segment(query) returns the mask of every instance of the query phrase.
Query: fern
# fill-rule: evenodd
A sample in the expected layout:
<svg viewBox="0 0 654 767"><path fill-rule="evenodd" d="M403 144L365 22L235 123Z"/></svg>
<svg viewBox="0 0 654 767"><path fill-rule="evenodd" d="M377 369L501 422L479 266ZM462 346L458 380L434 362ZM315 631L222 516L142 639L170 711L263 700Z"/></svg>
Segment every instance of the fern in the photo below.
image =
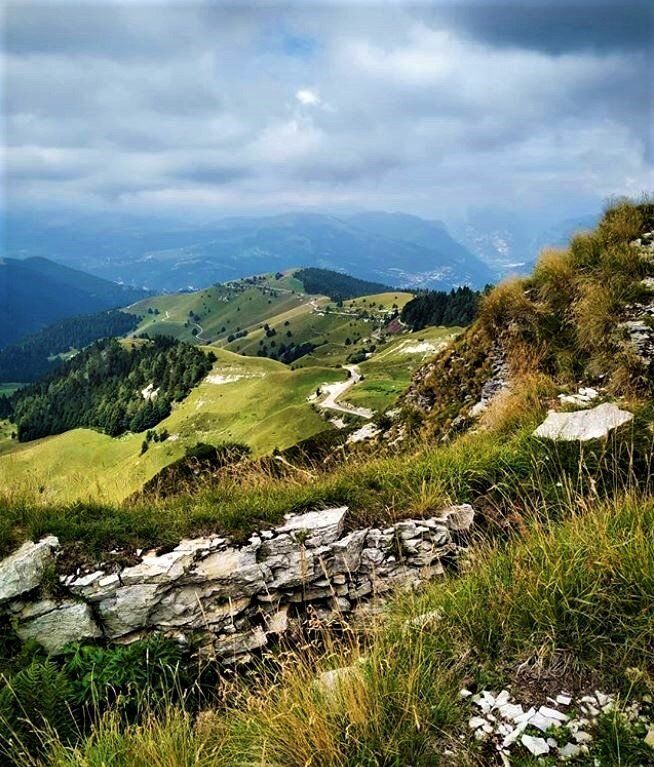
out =
<svg viewBox="0 0 654 767"><path fill-rule="evenodd" d="M30 755L38 754L43 746L43 732L53 732L62 742L68 742L74 737L76 730L74 711L71 706L72 696L72 688L66 673L52 661L35 659L26 667L8 679L3 679L3 685L0 691L0 752L4 752L10 759L16 757L18 745Z"/></svg>

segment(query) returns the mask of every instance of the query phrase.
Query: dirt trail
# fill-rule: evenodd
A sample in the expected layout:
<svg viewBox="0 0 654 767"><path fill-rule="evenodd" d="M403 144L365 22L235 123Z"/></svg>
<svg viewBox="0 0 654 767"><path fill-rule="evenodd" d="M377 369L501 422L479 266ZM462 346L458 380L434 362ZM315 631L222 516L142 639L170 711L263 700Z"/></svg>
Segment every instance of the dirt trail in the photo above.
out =
<svg viewBox="0 0 654 767"><path fill-rule="evenodd" d="M365 419L371 419L374 413L371 409L345 404L339 404L336 400L356 384L361 381L363 377L357 365L350 364L342 366L349 371L350 375L345 381L332 384L324 384L320 387L322 392L327 392L326 398L316 404L319 408L358 416Z"/></svg>

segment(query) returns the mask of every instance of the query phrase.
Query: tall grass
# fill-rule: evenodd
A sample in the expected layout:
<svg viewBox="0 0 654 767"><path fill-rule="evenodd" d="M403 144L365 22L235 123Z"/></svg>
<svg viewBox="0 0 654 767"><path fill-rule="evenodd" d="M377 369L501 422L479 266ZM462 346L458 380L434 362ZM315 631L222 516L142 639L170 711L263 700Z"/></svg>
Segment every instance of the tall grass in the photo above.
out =
<svg viewBox="0 0 654 767"><path fill-rule="evenodd" d="M417 510L430 511L424 504L424 491L427 487L434 507L452 500L469 500L494 485L507 466L513 466L517 476L527 476L530 458L527 431L523 431L500 443L491 434L462 439L450 445L436 447L426 444L400 455L389 454L382 457L356 456L326 472L317 471L313 480L303 472L280 477L258 476L256 481L226 478L221 483L190 496L180 496L162 501L149 500L117 506L78 503L69 505L40 504L32 499L14 497L0 501L0 551L6 551L27 537L34 539L47 534L57 535L63 543L75 543L78 548L95 554L119 546L147 546L176 543L181 537L220 530L236 537L243 537L254 529L282 521L284 514L333 505L349 505L352 525L381 524L414 514Z"/></svg>
<svg viewBox="0 0 654 767"><path fill-rule="evenodd" d="M591 685L627 692L637 676L643 694L654 671L654 501L633 491L606 503L571 498L563 521L547 523L547 508L536 508L523 533L504 545L478 547L467 573L433 584L416 595L404 594L389 606L385 619L365 638L363 649L331 647L325 658L306 653L289 657L280 677L262 674L254 686L242 687L216 710L195 718L171 705L133 725L122 723L115 713L106 714L81 744L68 746L53 739L49 757L39 763L67 767L174 765L301 767L393 767L485 763L471 738L464 738L466 710L456 695L461 686L511 685L516 698L532 695L539 678L555 676L560 689L582 690ZM316 673L326 666L349 666L332 687L316 682Z"/></svg>
<svg viewBox="0 0 654 767"><path fill-rule="evenodd" d="M654 267L632 243L651 222L652 202L646 200L639 204L618 200L610 204L595 232L577 234L566 249L546 249L541 255L531 276L502 282L482 300L478 321L454 343L451 350L436 361L422 386L424 396L439 401L439 389L450 392L452 383L464 388L468 397L449 397L461 408L474 403L481 389L475 377L480 366L475 353L481 338L506 360L514 377L528 372L550 375L556 384L572 386L580 381L607 384L615 394L652 393L652 382L642 361L635 356L620 325L630 304L643 299L642 280ZM452 422L442 416L450 415L446 407L435 407L426 419L425 432L446 433ZM469 387L461 367L476 384Z"/></svg>

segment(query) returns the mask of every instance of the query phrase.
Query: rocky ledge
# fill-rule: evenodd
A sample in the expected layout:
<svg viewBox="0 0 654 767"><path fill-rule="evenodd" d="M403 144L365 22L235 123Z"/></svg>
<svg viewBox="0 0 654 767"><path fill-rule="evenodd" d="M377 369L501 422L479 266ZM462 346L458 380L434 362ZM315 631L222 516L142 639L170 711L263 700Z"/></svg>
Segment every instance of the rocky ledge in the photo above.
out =
<svg viewBox="0 0 654 767"><path fill-rule="evenodd" d="M362 604L400 585L412 585L443 573L443 560L456 556L473 524L474 511L468 504L447 507L431 518L401 521L386 529L370 528L345 532L346 507L315 511L288 517L282 526L253 534L246 545L238 546L219 535L181 541L171 552L145 552L138 564L113 572L102 569L52 578L60 542L54 537L27 543L0 563L0 611L13 622L21 639L34 639L54 655L70 642L90 640L129 643L156 631L226 662L241 660L309 617L327 619L346 615Z"/></svg>

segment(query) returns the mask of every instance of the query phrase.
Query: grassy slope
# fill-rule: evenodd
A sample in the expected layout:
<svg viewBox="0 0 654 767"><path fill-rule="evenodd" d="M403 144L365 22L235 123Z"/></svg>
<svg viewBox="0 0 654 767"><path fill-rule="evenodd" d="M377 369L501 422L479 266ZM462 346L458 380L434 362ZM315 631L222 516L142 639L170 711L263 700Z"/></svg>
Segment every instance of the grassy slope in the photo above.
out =
<svg viewBox="0 0 654 767"><path fill-rule="evenodd" d="M351 299L344 302L344 307L360 310L373 310L382 308L387 309L397 308L402 309L406 303L413 299L414 294L408 292L396 291L382 293Z"/></svg>
<svg viewBox="0 0 654 767"><path fill-rule="evenodd" d="M231 440L248 443L256 455L271 451L274 447L285 448L326 428L325 422L306 404L306 398L321 382L340 380L345 376L343 371L318 368L294 371L272 360L242 357L225 350L217 350L218 357L212 375L243 376L237 381L219 385L205 380L157 428L166 428L173 437L165 442L153 444L143 456L139 456L143 435L131 434L115 439L89 429L79 429L30 443L20 444L0 439L0 491L37 492L46 500L66 501L83 498L113 502L118 501L135 491L163 467L183 455L185 448L202 440L213 444Z"/></svg>
<svg viewBox="0 0 654 767"><path fill-rule="evenodd" d="M18 383L0 383L0 396L4 395L9 396L15 391L21 388L22 384Z"/></svg>
<svg viewBox="0 0 654 767"><path fill-rule="evenodd" d="M492 533L478 543L461 574L434 583L415 596L402 594L362 642L364 659L333 693L322 692L313 682L318 666L343 666L356 660L360 650L334 646L326 659L307 653L292 656L273 680L264 675L260 689L229 688L219 708L196 725L189 715L169 707L165 716L148 718L142 727L121 726L118 714L109 715L75 753L62 747L52 765L98 767L109 752L116 767L193 763L205 767L266 764L285 767L467 767L497 763L497 752L484 753L471 736L465 721L473 711L457 694L462 686L497 689L511 685L512 692L527 705L544 703L550 682L554 691L600 689L640 698L654 687L654 502L651 494L651 392L626 403L636 414L632 444L619 436L598 448L550 447L528 436L554 400L557 389L551 377L545 387L529 367L494 411L487 428L435 448L433 442L404 455L356 460L309 481L264 480L250 487L226 485L149 512L145 509L115 509L110 516L79 510L72 520L65 510L8 508L5 533L63 532L69 540L150 542L153 535L175 541L182 533L209 527L240 530L262 519L275 520L290 509L299 510L329 503L349 503L357 524L409 514L431 513L447 499L472 500L481 512L479 532ZM588 767L634 767L654 762L643 742L620 729L613 714L590 748L590 754L572 763ZM579 288L593 298L609 276L628 288L642 275L640 262L626 272L630 251L601 247L602 274L589 270ZM486 308L499 320L534 317L521 286L496 291ZM606 340L603 327L614 327L620 313L601 311L590 353L576 339L544 360L563 361L565 352L591 355L593 345ZM550 299L566 295L540 276L538 310L548 317ZM575 304L580 330L596 310L595 301ZM524 752L511 761L516 767L539 765ZM620 358L612 372L626 375L630 370ZM561 258L547 266L569 272ZM564 344L558 332L543 337Z"/></svg>
<svg viewBox="0 0 654 767"><path fill-rule="evenodd" d="M257 680L225 686L218 710L202 713L199 719L171 702L155 708L136 725L125 720L116 709L95 721L92 735L71 746L47 735L49 756L42 761L24 761L25 767L105 767L108 754L114 767L193 764L199 767L229 767L259 764L299 767L470 767L497 764L495 746L485 747L471 736L466 720L477 711L457 694L462 687L499 690L507 687L524 706L545 704L547 694L565 689L575 694L596 689L623 694L622 705L649 692L654 664L652 612L654 587L654 502L633 492L613 501L579 505L579 497L566 505L563 520L541 523L548 507L533 508L523 522L523 533L502 546L477 548L473 570L435 582L416 595L403 593L354 645L331 643L323 655L305 643L302 653L280 657L281 670L268 673L262 664ZM586 727L594 736L587 755L571 762L579 767L646 767L654 762L654 754L644 742L645 729L623 727L619 711L600 717L599 725ZM321 669L347 666L351 669L332 689L314 684ZM553 764L534 760L518 745L512 748L511 764L520 767Z"/></svg>
<svg viewBox="0 0 654 767"><path fill-rule="evenodd" d="M144 316L137 332L168 334L185 341L211 343L241 354L255 356L263 343L270 347L273 340L276 346L310 342L321 347L317 353L297 364L302 365L341 365L351 350L343 346L348 336L352 341L368 338L383 322L384 315L394 307L401 308L414 296L405 292L391 292L347 301L339 308L325 296L309 296L290 270L278 280L273 274L254 286L242 281L229 285L219 285L189 294L168 295L147 299L131 306L126 310ZM228 336L238 330L248 330L248 336L228 342ZM266 338L264 322L277 330L275 338ZM158 309L159 315L148 314L148 309ZM197 322L190 317L190 312L199 317ZM194 336L192 331L201 329L202 333ZM372 316L368 319L361 316L364 312Z"/></svg>
<svg viewBox="0 0 654 767"><path fill-rule="evenodd" d="M427 328L421 331L401 336L390 341L370 358L360 363L359 367L365 379L345 395L342 399L357 406L368 407L380 412L388 409L408 386L414 373L428 359L434 355L436 349L443 343L451 339L462 328Z"/></svg>
<svg viewBox="0 0 654 767"><path fill-rule="evenodd" d="M293 278L291 273L287 273L277 281L272 275L264 282L253 286L241 281L233 285L217 285L192 293L160 296L142 301L129 307L126 311L144 316L137 332L162 333L191 342L196 340L192 330L199 325L203 331L200 341L211 342L235 332L237 328L245 329L254 328L274 316L308 303L301 283ZM148 314L150 308L160 310L158 315ZM200 318L197 324L190 316L189 311ZM272 296L270 290L276 292Z"/></svg>

